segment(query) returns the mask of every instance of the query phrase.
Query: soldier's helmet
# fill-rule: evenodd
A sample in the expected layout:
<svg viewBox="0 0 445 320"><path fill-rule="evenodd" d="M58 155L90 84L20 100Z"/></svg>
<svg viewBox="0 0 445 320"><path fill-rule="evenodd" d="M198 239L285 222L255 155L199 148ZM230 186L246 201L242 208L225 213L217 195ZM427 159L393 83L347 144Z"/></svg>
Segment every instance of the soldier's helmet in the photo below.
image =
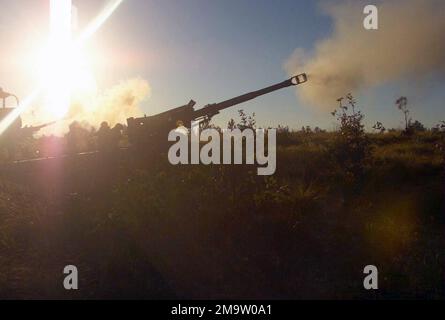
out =
<svg viewBox="0 0 445 320"><path fill-rule="evenodd" d="M108 122L104 121L101 123L100 129L109 129L109 125Z"/></svg>
<svg viewBox="0 0 445 320"><path fill-rule="evenodd" d="M124 127L122 124L119 123L115 125L113 129L117 130L118 131L123 131Z"/></svg>

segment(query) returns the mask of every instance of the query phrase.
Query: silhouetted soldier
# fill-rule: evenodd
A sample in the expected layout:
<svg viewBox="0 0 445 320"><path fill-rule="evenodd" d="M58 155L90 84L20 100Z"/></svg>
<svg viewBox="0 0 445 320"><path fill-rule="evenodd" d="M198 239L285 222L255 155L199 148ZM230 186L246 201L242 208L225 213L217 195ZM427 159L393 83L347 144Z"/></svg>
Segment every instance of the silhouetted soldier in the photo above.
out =
<svg viewBox="0 0 445 320"><path fill-rule="evenodd" d="M105 122L102 122L100 127L97 133L98 139L98 150L104 152L106 152L110 150L111 143L112 137L112 133L110 128L107 122L103 121Z"/></svg>
<svg viewBox="0 0 445 320"><path fill-rule="evenodd" d="M79 141L81 134L81 128L78 122L74 121L76 122L71 123L69 127L69 131L66 135L68 153L73 154L75 154L79 152Z"/></svg>
<svg viewBox="0 0 445 320"><path fill-rule="evenodd" d="M124 128L122 124L116 124L111 131L113 132L111 134L112 140L111 142L113 146L113 149L118 149L119 147L119 145L123 135L123 132Z"/></svg>
<svg viewBox="0 0 445 320"><path fill-rule="evenodd" d="M103 122L97 134L98 136L98 147L99 151L106 152L112 152L117 150L122 137L123 127L121 124L117 124L116 126L111 129L107 122Z"/></svg>

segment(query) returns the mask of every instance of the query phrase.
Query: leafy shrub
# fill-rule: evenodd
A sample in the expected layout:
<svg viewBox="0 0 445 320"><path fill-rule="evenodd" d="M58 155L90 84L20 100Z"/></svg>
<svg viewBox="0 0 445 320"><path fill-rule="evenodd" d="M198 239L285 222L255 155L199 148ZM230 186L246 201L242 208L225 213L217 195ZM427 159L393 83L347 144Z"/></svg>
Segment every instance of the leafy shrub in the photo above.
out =
<svg viewBox="0 0 445 320"><path fill-rule="evenodd" d="M338 100L340 105L338 110L335 110L332 114L336 117L339 122L339 130L337 133L336 140L333 146L332 153L339 166L344 170L346 181L353 184L359 183L362 181L366 164L369 157L370 149L370 141L365 133L363 121L364 117L363 113L358 109L356 101L352 95L346 95L347 105L343 104L344 97Z"/></svg>

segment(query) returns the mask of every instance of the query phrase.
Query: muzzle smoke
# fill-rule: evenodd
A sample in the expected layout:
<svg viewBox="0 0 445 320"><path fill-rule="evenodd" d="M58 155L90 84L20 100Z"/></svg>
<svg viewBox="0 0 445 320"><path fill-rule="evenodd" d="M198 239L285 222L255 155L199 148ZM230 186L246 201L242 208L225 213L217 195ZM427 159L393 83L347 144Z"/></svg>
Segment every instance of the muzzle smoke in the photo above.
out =
<svg viewBox="0 0 445 320"><path fill-rule="evenodd" d="M127 118L141 115L140 103L148 97L150 92L150 88L147 82L139 78L125 81L107 90L101 95L93 97L92 101L74 101L68 113L67 118L72 121L89 122L92 126L97 127L104 121L108 122L111 127L118 123L125 123Z"/></svg>
<svg viewBox="0 0 445 320"><path fill-rule="evenodd" d="M148 98L150 94L150 87L147 81L140 78L136 78L121 82L120 84L114 86L100 94L73 99L71 106L65 118L53 125L40 131L39 134L50 135L50 134L63 135L69 131L69 125L75 121L86 128L94 127L99 128L101 123L105 121L112 127L118 123L125 124L127 118L139 116L143 113L140 107L141 102ZM37 114L34 116L42 121L42 117Z"/></svg>
<svg viewBox="0 0 445 320"><path fill-rule="evenodd" d="M291 75L301 72L307 72L310 78L307 84L298 88L297 93L302 102L318 107L327 108L335 105L336 99L350 92L354 92L374 86L381 85L390 81L407 80L411 77L421 78L433 74L445 74L445 1L427 0L397 0L378 4L379 22L379 30L367 31L363 26L363 20L365 16L363 12L364 4L360 5L354 2L338 5L326 5L322 6L323 11L333 18L333 32L332 36L317 43L313 54L308 54L302 49L296 49L285 65L286 71Z"/></svg>

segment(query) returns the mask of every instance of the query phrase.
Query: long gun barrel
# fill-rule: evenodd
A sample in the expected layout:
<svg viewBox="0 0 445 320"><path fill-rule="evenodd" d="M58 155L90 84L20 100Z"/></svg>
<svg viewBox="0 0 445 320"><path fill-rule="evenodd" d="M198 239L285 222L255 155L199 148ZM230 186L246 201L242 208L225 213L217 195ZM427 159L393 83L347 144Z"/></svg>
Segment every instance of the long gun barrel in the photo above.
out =
<svg viewBox="0 0 445 320"><path fill-rule="evenodd" d="M54 122L51 122L37 126L30 126L22 128L21 131L22 136L31 136L39 131L44 128L52 125L56 123L56 121L52 121Z"/></svg>
<svg viewBox="0 0 445 320"><path fill-rule="evenodd" d="M307 74L300 74L280 83L267 87L263 89L251 92L216 104L211 104L206 106L199 110L195 110L194 114L197 119L204 117L212 117L217 114L222 110L254 99L260 96L265 95L270 93L287 87L294 86L307 82Z"/></svg>
<svg viewBox="0 0 445 320"><path fill-rule="evenodd" d="M200 109L194 110L195 102L192 100L186 105L148 117L136 118L131 118L127 119L129 142L133 144L142 146L148 143L155 144L164 143L169 131L180 125L190 128L191 122L196 120L205 119L210 119L224 109L243 103L261 96L287 87L294 86L307 82L307 75L303 73L280 83L227 100L219 103L206 105Z"/></svg>

